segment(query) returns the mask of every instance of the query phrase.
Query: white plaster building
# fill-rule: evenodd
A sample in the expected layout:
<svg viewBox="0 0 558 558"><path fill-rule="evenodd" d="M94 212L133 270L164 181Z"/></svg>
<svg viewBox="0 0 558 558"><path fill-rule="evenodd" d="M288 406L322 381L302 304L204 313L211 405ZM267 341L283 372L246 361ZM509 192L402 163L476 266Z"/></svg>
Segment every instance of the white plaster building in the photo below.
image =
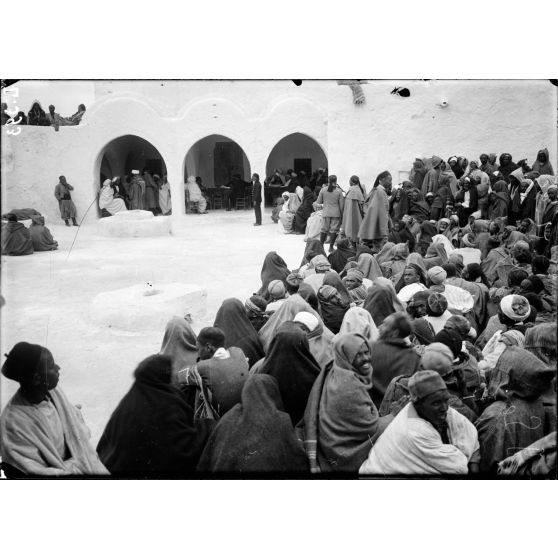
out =
<svg viewBox="0 0 558 558"><path fill-rule="evenodd" d="M539 148L548 147L552 164L557 169L556 109L558 89L547 80L529 81L369 81L361 85L366 103L354 104L351 89L332 80L305 81L298 87L291 81L104 81L92 82L94 103L89 106L80 126L59 128L23 126L19 135L7 135L6 127L2 126L2 201L5 211L17 207L33 207L55 220L59 215L53 191L62 173L75 188L73 195L80 219L97 195L102 174L113 177L147 165L168 174L173 200L173 221L178 224L184 208L184 176L201 175L205 185L217 185L224 179L214 158L220 158L244 174L246 181L256 171L262 179L276 167L285 168L311 164L311 171L326 165L345 189L352 174L359 175L362 182L370 187L377 173L390 169L396 183L406 175L416 154L424 157L462 155L475 159L483 152L510 152L516 160L527 157L533 163ZM391 93L395 87L407 87L411 93L407 99ZM91 208L87 217L96 219L99 213Z"/></svg>

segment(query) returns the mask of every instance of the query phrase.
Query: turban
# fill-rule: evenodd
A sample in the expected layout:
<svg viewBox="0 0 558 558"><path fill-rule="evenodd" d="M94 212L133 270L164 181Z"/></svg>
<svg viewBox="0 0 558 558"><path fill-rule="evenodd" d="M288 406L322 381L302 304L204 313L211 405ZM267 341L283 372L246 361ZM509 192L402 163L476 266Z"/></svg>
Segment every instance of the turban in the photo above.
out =
<svg viewBox="0 0 558 558"><path fill-rule="evenodd" d="M357 281L361 283L363 282L364 276L363 272L358 269L354 268L353 269L349 269L346 274L346 278L349 279Z"/></svg>
<svg viewBox="0 0 558 558"><path fill-rule="evenodd" d="M247 299L245 303L245 308L259 315L263 315L265 311L267 304L266 300L259 296L255 295Z"/></svg>
<svg viewBox="0 0 558 558"><path fill-rule="evenodd" d="M289 274L286 278L286 282L290 285L294 286L299 285L303 282L303 277L301 274L293 272Z"/></svg>
<svg viewBox="0 0 558 558"><path fill-rule="evenodd" d="M449 356L443 352L434 350L427 352L425 352L421 358L420 365L420 369L425 370L433 370L439 373L443 377L450 374L452 371L453 356L450 350L442 344L438 344L447 349L451 356Z"/></svg>
<svg viewBox="0 0 558 558"><path fill-rule="evenodd" d="M450 163L451 165L452 162L457 163L458 161L457 162L457 157L453 156L452 156L448 159L448 163Z"/></svg>
<svg viewBox="0 0 558 558"><path fill-rule="evenodd" d="M427 273L431 283L435 285L439 285L443 283L447 277L447 273L442 267L438 266L433 266L435 267L430 268Z"/></svg>
<svg viewBox="0 0 558 558"><path fill-rule="evenodd" d="M468 233L462 237L462 241L464 246L466 247L473 248L478 248L478 244L473 241L473 237L472 233Z"/></svg>
<svg viewBox="0 0 558 558"><path fill-rule="evenodd" d="M110 186L112 182L111 183L111 179L107 179L102 183L103 187Z"/></svg>
<svg viewBox="0 0 558 558"><path fill-rule="evenodd" d="M500 308L503 314L515 322L521 323L528 318L531 312L531 308L527 299L520 295L508 295L503 297L500 303Z"/></svg>
<svg viewBox="0 0 558 558"><path fill-rule="evenodd" d="M300 312L294 316L293 321L300 323L306 326L310 332L314 331L319 325L319 321L317 317L309 312Z"/></svg>
<svg viewBox="0 0 558 558"><path fill-rule="evenodd" d="M529 244L525 241L521 240L518 240L513 246L513 250L517 252L521 252L521 251L525 252L529 252L530 250Z"/></svg>
<svg viewBox="0 0 558 558"><path fill-rule="evenodd" d="M336 288L330 285L324 285L319 289L318 293L323 299L328 300L332 298L336 295L338 295L338 292Z"/></svg>
<svg viewBox="0 0 558 558"><path fill-rule="evenodd" d="M285 293L285 287L284 283L280 280L274 280L269 283L268 288L268 292L272 297L276 299L280 299L284 297Z"/></svg>
<svg viewBox="0 0 558 558"><path fill-rule="evenodd" d="M325 255L318 255L311 259L311 266L315 268L317 270L329 270L331 267L330 263Z"/></svg>
<svg viewBox="0 0 558 558"><path fill-rule="evenodd" d="M451 361L453 361L454 357L452 352L450 348L446 344L439 342L434 342L425 346L424 351L423 358L426 354L433 353L439 354L447 358ZM423 369L428 369L427 367L423 367Z"/></svg>
<svg viewBox="0 0 558 558"><path fill-rule="evenodd" d="M412 402L416 402L426 397L431 394L441 390L447 390L446 384L438 372L431 370L420 370L410 377L408 384L408 387L411 397Z"/></svg>
<svg viewBox="0 0 558 558"><path fill-rule="evenodd" d="M436 317L440 316L447 310L448 304L446 297L440 293L433 293L428 296L427 303L427 308L430 314Z"/></svg>
<svg viewBox="0 0 558 558"><path fill-rule="evenodd" d="M7 378L20 382L24 382L31 379L36 369L40 359L43 348L39 345L25 342L20 342L15 345L7 356L7 359L2 367L2 374Z"/></svg>
<svg viewBox="0 0 558 558"><path fill-rule="evenodd" d="M135 175L139 175L140 174L139 170L133 170L132 169L131 174Z"/></svg>

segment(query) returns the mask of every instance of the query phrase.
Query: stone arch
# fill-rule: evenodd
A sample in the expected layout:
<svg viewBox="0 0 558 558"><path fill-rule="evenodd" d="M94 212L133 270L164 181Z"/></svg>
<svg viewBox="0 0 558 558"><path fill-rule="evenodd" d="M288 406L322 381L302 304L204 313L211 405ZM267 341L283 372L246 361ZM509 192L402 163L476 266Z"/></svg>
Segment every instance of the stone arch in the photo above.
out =
<svg viewBox="0 0 558 558"><path fill-rule="evenodd" d="M200 176L205 186L218 186L228 183L233 174L239 173L244 181L249 181L251 176L251 165L245 151L239 143L229 136L215 133L200 138L191 145L184 158L183 165L183 175L185 182L188 175Z"/></svg>
<svg viewBox="0 0 558 558"><path fill-rule="evenodd" d="M291 167L296 172L303 170L310 172L309 179L312 172L316 171L319 167L327 168L328 164L327 155L325 151L318 141L309 135L301 132L294 132L285 136L276 143L269 153L266 164L266 176L270 176L277 167L285 171Z"/></svg>
<svg viewBox="0 0 558 558"><path fill-rule="evenodd" d="M167 174L166 164L160 151L148 140L136 134L124 134L114 138L105 144L99 152L94 163L93 174L94 194L97 194L104 179L119 176L125 184L125 177L131 170L136 169L142 172L144 168L148 168L155 174Z"/></svg>

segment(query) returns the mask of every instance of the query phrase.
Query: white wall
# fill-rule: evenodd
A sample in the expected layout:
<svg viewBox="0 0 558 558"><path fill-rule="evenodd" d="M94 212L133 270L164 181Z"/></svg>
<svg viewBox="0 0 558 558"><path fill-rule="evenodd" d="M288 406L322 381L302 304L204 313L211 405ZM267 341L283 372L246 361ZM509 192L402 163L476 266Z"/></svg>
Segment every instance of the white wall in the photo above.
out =
<svg viewBox="0 0 558 558"><path fill-rule="evenodd" d="M300 88L288 81L252 82L237 81L151 82L99 82L96 86L97 99L80 126L59 128L23 127L20 136L9 136L2 126L2 207L33 207L57 218L58 210L53 191L59 175L63 173L76 188L73 198L82 215L92 201L92 193L97 186L102 152L109 141L126 134L136 135L151 143L164 159L174 200L178 208L186 154L197 141L213 134L225 136L242 146L252 171L264 176L269 153L281 139L297 131L312 137L326 153L329 171L337 175L340 184L346 187L351 174L358 174L364 184L371 185L378 173L387 168L396 178L399 171L408 171L415 155L464 155L470 158L485 152L510 152L516 160L526 157L533 161L540 147L548 147L553 165L558 169L556 125L557 89L547 81L373 81L363 86L367 104L354 106L350 89L333 81L304 81ZM396 86L409 87L412 96L405 99L389 93ZM438 105L442 98L447 98L448 106L444 108Z"/></svg>

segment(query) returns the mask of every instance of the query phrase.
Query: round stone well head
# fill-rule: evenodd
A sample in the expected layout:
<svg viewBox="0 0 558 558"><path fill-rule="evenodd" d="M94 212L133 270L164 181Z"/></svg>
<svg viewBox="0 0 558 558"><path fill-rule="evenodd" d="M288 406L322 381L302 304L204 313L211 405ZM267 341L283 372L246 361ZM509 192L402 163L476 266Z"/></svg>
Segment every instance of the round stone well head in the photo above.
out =
<svg viewBox="0 0 558 558"><path fill-rule="evenodd" d="M91 317L94 323L101 327L113 328L117 334L119 331L135 333L160 331L162 338L167 322L174 316L184 316L189 314L196 319L202 319L206 313L207 291L197 285L181 283L158 283L153 285L153 292L146 296L146 283L129 287L100 293L94 298L91 304Z"/></svg>

